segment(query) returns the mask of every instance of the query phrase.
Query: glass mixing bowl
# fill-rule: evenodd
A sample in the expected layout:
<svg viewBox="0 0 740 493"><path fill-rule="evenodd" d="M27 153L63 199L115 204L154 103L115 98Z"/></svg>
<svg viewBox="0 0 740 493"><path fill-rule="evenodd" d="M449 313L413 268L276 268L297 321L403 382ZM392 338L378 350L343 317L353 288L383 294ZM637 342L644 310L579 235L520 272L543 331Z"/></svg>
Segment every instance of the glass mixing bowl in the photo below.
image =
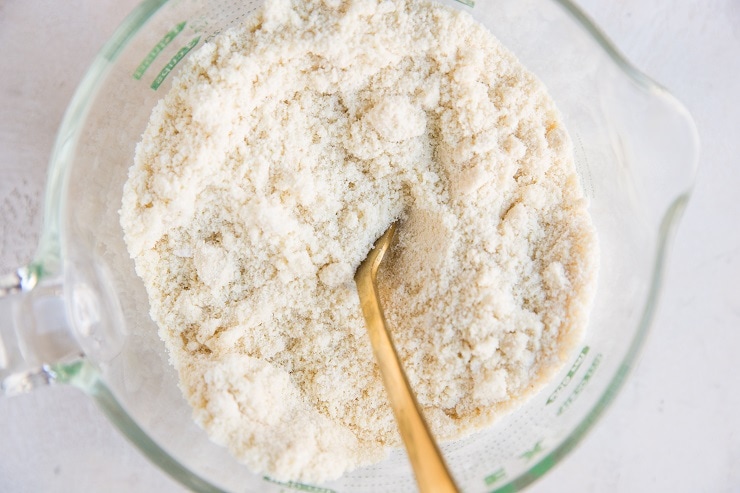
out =
<svg viewBox="0 0 740 493"><path fill-rule="evenodd" d="M150 316L146 293L125 248L118 219L122 188L135 148L155 104L168 90L178 63L215 34L244 20L261 2L245 0L147 0L132 13L105 46L80 85L61 126L51 160L42 240L34 262L0 279L0 379L4 394L16 393L55 381L75 385L95 399L105 413L147 456L184 485L198 491L410 491L416 487L403 450L394 451L388 460L324 485L282 483L250 473L195 425ZM467 492L518 491L549 470L577 444L613 399L641 348L656 304L668 240L689 195L697 162L698 143L694 123L684 108L668 93L627 63L596 27L568 0L488 0L478 3L443 0L446 5L465 10L484 24L545 83L562 113L573 140L576 164L601 245L601 262L597 293L585 338L550 384L524 405L488 429L441 447L460 487Z"/></svg>

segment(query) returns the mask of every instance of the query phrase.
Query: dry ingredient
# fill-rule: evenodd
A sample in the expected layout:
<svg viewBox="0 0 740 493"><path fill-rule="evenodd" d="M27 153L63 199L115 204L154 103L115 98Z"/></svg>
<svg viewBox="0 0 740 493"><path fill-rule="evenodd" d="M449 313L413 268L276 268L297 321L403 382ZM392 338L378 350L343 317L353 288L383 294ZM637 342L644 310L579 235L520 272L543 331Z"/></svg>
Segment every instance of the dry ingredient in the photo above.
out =
<svg viewBox="0 0 740 493"><path fill-rule="evenodd" d="M575 171L569 138L546 90L488 31L466 14L419 0L269 0L246 24L217 36L189 58L168 95L154 109L125 186L121 218L127 246L148 292L152 312L198 424L253 470L280 479L323 481L378 460L401 443L369 345L352 275L377 237L397 218L400 232L380 275L381 299L408 377L436 437L449 440L486 425L539 388L558 367L583 330L593 292L597 260L595 236Z"/></svg>

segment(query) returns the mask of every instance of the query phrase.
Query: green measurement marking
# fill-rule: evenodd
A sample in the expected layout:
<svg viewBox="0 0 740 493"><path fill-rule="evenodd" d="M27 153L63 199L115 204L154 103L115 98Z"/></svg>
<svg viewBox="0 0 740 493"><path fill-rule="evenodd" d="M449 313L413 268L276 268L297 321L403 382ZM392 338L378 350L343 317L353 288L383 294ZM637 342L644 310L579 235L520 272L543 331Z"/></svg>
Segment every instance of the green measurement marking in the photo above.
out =
<svg viewBox="0 0 740 493"><path fill-rule="evenodd" d="M174 68L185 56L190 51L197 45L200 40L200 36L193 39L185 46L180 49L162 69L151 85L151 88L155 90L162 84L168 75Z"/></svg>
<svg viewBox="0 0 740 493"><path fill-rule="evenodd" d="M474 0L456 0L460 3L470 7L474 7L475 3Z"/></svg>
<svg viewBox="0 0 740 493"><path fill-rule="evenodd" d="M594 359L578 385L573 391L566 401L562 404L557 413L557 415L561 415L568 408L582 391L592 377L594 373L599 366L602 359L602 354L598 354Z"/></svg>
<svg viewBox="0 0 740 493"><path fill-rule="evenodd" d="M498 470L484 478L484 481L487 486L490 486L504 478L507 475L503 467L498 469Z"/></svg>
<svg viewBox="0 0 740 493"><path fill-rule="evenodd" d="M144 73L163 50L184 28L186 24L186 20L176 25L172 30L171 30L156 44L139 65L133 75L135 79L140 80Z"/></svg>
<svg viewBox="0 0 740 493"><path fill-rule="evenodd" d="M585 358L589 351L589 346L584 346L581 351L576 360L567 374L563 380L558 386L555 390L550 396L546 402L546 405L548 405L555 401L563 389L571 382L572 378L581 366Z"/></svg>
<svg viewBox="0 0 740 493"><path fill-rule="evenodd" d="M532 460L534 457L544 451L542 444L542 439L533 446L533 448L523 453L519 457L528 461Z"/></svg>
<svg viewBox="0 0 740 493"><path fill-rule="evenodd" d="M268 476L261 476L266 481L297 490L304 491L309 491L312 493L338 493L334 490L330 490L329 488L323 488L319 486L314 486L309 484L297 483L294 481L279 481Z"/></svg>

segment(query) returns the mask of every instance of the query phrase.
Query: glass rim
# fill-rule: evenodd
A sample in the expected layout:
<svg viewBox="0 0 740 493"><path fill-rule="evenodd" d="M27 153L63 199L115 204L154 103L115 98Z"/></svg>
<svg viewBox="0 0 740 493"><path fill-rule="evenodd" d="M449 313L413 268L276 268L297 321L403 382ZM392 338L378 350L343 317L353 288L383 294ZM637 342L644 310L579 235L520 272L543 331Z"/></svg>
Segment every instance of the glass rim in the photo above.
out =
<svg viewBox="0 0 740 493"><path fill-rule="evenodd" d="M491 491L491 493L510 493L522 490L541 477L567 456L588 433L614 400L641 351L656 309L670 240L690 196L698 164L699 141L695 123L685 107L660 85L629 62L587 15L570 0L542 0L553 2L561 6L604 51L619 69L635 83L652 95L665 101L687 123L692 139L691 174L688 188L678 193L663 215L660 223L648 295L635 335L626 354L603 393L576 427L556 447L540 458L526 470ZM57 274L61 271L60 215L64 202L62 192L66 187L66 170L71 161L79 136L81 126L106 75L118 56L142 27L170 0L143 0L122 22L94 59L81 81L65 113L56 138L50 159L45 197L44 220L38 250L30 266L40 278ZM161 469L183 485L195 491L206 493L227 493L191 471L156 443L134 420L117 400L92 364L84 360L54 366L57 381L77 386L94 398L111 422ZM471 6L468 0L456 0L464 6Z"/></svg>

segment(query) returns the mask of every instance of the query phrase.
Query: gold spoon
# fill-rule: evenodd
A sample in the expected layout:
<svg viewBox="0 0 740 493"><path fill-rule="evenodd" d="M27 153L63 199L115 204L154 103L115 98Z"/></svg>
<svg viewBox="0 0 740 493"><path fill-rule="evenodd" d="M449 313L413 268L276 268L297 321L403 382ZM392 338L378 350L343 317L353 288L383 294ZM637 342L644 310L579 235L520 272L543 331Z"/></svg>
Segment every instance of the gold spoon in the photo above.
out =
<svg viewBox="0 0 740 493"><path fill-rule="evenodd" d="M421 493L458 491L438 448L420 411L414 395L411 390L390 336L379 300L376 283L377 270L390 244L396 229L394 222L377 241L365 260L359 266L354 277L373 350L391 406Z"/></svg>

